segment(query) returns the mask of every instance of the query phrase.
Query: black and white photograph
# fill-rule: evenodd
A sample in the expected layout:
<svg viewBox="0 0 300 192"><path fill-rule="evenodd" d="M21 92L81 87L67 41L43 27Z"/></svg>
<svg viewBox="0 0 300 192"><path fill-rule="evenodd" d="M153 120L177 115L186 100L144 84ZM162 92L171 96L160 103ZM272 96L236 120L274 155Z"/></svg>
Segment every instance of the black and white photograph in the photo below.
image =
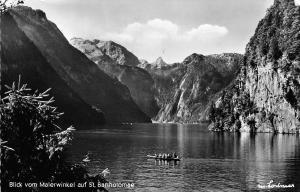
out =
<svg viewBox="0 0 300 192"><path fill-rule="evenodd" d="M0 169L0 192L223 192L300 192L300 0L0 0L0 83Z"/></svg>

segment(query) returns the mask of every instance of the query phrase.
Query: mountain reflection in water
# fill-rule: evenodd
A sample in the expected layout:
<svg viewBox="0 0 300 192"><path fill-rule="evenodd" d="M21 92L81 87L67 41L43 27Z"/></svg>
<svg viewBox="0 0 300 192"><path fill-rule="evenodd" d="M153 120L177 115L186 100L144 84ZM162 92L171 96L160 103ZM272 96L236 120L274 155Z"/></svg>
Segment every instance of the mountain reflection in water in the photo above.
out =
<svg viewBox="0 0 300 192"><path fill-rule="evenodd" d="M108 167L112 173L108 179L111 182L131 182L135 183L134 191L229 191L259 191L257 184L265 185L272 180L276 183L287 184L294 184L296 188L290 191L300 191L300 159L299 136L293 135L284 135L262 134L251 135L246 133L213 133L207 131L207 125L186 125L164 124L135 124L131 125L107 125L98 129L93 127L87 131L76 132L74 142L69 152L69 159L74 162L81 162L82 158L88 151L92 152L92 161L86 165L92 174L99 172ZM165 153L170 153L177 152L183 159L179 162L163 162L147 159L146 154ZM126 191L126 189L108 189L112 191Z"/></svg>

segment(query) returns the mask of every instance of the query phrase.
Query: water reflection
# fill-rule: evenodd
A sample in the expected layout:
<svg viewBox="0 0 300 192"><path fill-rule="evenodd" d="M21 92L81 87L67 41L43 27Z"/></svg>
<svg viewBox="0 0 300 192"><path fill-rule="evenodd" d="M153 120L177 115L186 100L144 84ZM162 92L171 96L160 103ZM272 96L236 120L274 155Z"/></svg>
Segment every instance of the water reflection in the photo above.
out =
<svg viewBox="0 0 300 192"><path fill-rule="evenodd" d="M257 184L266 184L271 180L285 184L292 183L299 187L300 160L299 141L299 136L291 135L283 135L261 134L254 135L246 134L225 134L207 132L207 125L178 125L140 124L138 125L108 126L101 129L95 129L88 131L77 133L75 142L70 151L70 159L76 162L80 162L86 151L93 151L93 161L86 166L93 172L98 172L107 167L113 172L109 181L122 182L135 182L137 191L233 191L242 191L240 190L257 191ZM170 153L176 151L182 156L183 160L179 163L150 160L146 158L146 154L165 153Z"/></svg>
<svg viewBox="0 0 300 192"><path fill-rule="evenodd" d="M288 167L293 163L298 162L298 165L292 169L299 170L299 140L299 136L293 135L283 135L263 134L249 135L245 133L241 135L241 151L242 157L246 163L247 168L246 173L247 171L246 179L247 183L250 183L249 188L254 190L257 186L257 184L268 184L272 179L276 183L283 183L288 184L292 183L297 184L298 181L294 179L298 178L295 174L291 175Z"/></svg>
<svg viewBox="0 0 300 192"><path fill-rule="evenodd" d="M174 168L180 164L180 162L176 161L169 161L155 160L154 161L153 159L148 161L152 161L150 162L154 163L154 165L159 166L168 166Z"/></svg>

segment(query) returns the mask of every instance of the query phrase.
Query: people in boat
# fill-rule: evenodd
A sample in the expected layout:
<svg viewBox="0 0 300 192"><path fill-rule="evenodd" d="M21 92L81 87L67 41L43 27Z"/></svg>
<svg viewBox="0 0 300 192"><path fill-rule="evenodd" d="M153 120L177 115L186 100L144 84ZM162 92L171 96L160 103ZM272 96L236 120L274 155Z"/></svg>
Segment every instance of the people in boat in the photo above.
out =
<svg viewBox="0 0 300 192"><path fill-rule="evenodd" d="M174 157L172 158L178 158L178 154L177 156L176 152L173 152L172 156Z"/></svg>
<svg viewBox="0 0 300 192"><path fill-rule="evenodd" d="M172 152L174 153L164 153L154 154L155 159L156 158L163 159L174 159L179 158L177 154L175 153L177 152Z"/></svg>

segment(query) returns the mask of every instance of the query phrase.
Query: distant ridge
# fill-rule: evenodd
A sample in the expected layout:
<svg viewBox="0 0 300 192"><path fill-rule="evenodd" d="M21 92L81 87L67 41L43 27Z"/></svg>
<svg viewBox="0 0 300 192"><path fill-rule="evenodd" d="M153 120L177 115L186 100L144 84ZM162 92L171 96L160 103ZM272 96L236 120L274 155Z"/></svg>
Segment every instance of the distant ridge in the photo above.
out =
<svg viewBox="0 0 300 192"><path fill-rule="evenodd" d="M154 97L154 82L152 78L148 72L138 67L139 61L135 55L130 52L122 46L114 42L110 41L92 40L88 40L80 38L72 38L70 41L71 44L83 53L90 59L95 62L98 67L111 77L116 79L123 84L129 88L132 97L134 101L140 108L140 109L150 117L154 117L157 113L159 109L157 105L156 101Z"/></svg>
<svg viewBox="0 0 300 192"><path fill-rule="evenodd" d="M215 97L216 94L227 86L236 76L237 71L240 69L243 59L243 55L230 53L226 54L204 56L204 55L194 53L186 58L182 63L169 64L165 64L161 58L158 59L158 65L149 64L145 68L151 75L155 82L156 98L161 109L155 119L158 122L189 123L198 123L208 121L208 112L211 100Z"/></svg>

